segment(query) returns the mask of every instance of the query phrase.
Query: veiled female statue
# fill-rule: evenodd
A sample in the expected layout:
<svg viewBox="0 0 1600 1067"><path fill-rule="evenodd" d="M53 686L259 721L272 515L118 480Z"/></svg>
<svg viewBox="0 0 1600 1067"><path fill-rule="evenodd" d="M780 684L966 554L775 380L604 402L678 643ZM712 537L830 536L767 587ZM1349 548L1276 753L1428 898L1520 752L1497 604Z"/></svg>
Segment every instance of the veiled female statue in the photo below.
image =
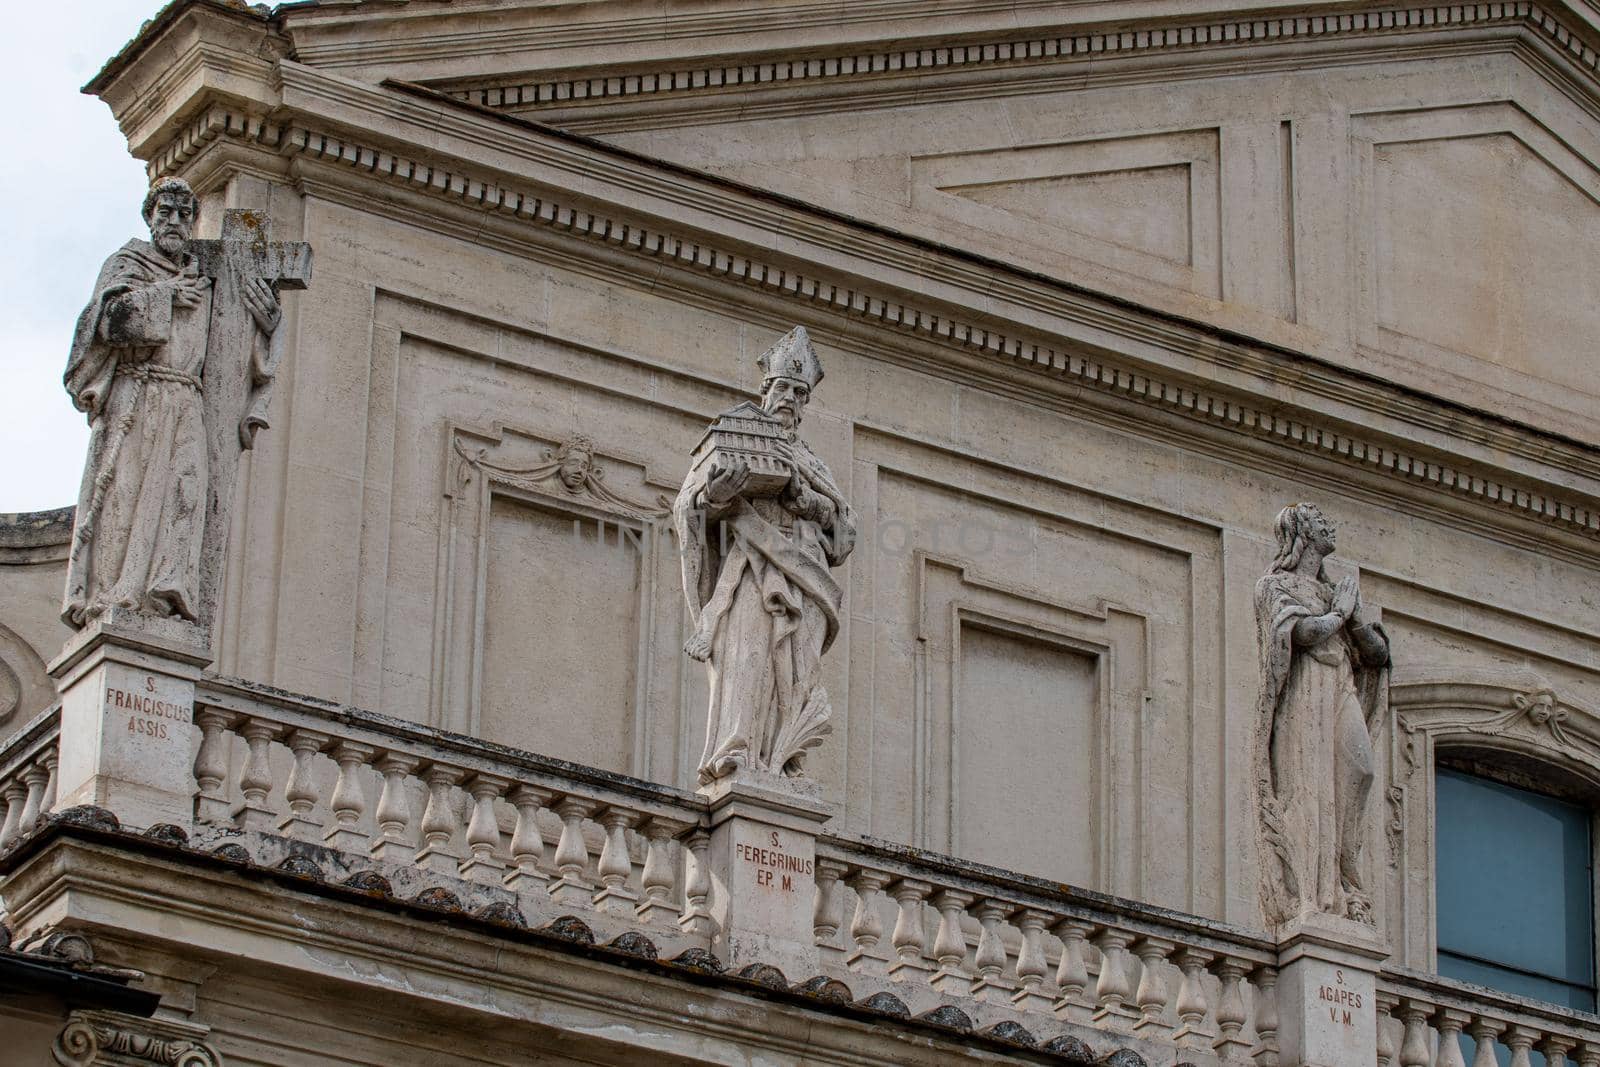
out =
<svg viewBox="0 0 1600 1067"><path fill-rule="evenodd" d="M1362 871L1362 851L1368 832L1368 807L1374 780L1373 734L1383 707L1390 643L1380 625L1366 620L1355 577L1330 584L1323 565L1337 543L1333 526L1314 505L1303 503L1284 508L1276 519L1277 554L1270 570L1256 584L1255 601L1261 660L1262 690L1254 757L1259 816L1262 903L1267 923L1276 925L1310 912L1327 913L1370 923L1370 899Z"/></svg>
<svg viewBox="0 0 1600 1067"><path fill-rule="evenodd" d="M830 731L831 704L820 679L820 660L837 635L843 590L829 569L842 563L855 545L855 515L826 466L797 435L804 410L823 372L804 329L797 327L760 358L763 378L761 407L747 402L723 414L709 429L673 508L682 556L684 587L695 629L684 647L688 655L707 664L710 687L706 747L698 770L701 785L748 769L797 777L805 754Z"/></svg>

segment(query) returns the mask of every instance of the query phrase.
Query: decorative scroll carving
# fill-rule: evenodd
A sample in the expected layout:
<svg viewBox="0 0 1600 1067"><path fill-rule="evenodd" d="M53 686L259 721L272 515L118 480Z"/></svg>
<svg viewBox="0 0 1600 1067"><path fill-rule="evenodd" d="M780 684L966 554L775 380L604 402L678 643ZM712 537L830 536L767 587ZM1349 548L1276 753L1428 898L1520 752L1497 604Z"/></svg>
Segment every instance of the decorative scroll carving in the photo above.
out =
<svg viewBox="0 0 1600 1067"><path fill-rule="evenodd" d="M1329 913L1372 923L1362 857L1367 832L1375 763L1372 736L1380 722L1385 701L1390 646L1382 627L1366 617L1354 576L1331 583L1322 565L1335 548L1335 529L1313 504L1284 507L1276 521L1278 552L1271 569L1256 585L1255 601L1261 657L1262 690L1254 757L1258 799L1262 904L1268 923L1280 924L1306 913Z"/></svg>
<svg viewBox="0 0 1600 1067"><path fill-rule="evenodd" d="M1525 749L1600 782L1600 713L1560 697L1544 678L1530 671L1463 669L1440 673L1405 672L1394 680L1393 700L1397 708L1397 723L1407 737L1403 750L1413 770L1423 759L1416 750L1420 734L1427 734L1436 742L1445 737L1458 743L1472 737L1492 738L1513 748Z"/></svg>
<svg viewBox="0 0 1600 1067"><path fill-rule="evenodd" d="M496 464L489 460L487 447L468 448L459 436L454 439L453 448L464 464L457 472L458 489L464 486L473 470L490 472L509 485L587 500L609 512L647 521L662 519L670 512L671 504L666 495L659 495L653 500L633 499L611 490L604 482L605 470L595 462L595 444L588 435L580 433L572 436L555 448L544 450L544 462L530 467L516 468Z"/></svg>
<svg viewBox="0 0 1600 1067"><path fill-rule="evenodd" d="M1396 867L1400 859L1404 821L1405 788L1401 786L1392 785L1387 788L1386 793L1389 809L1389 818L1385 829L1388 853L1388 865L1392 868Z"/></svg>
<svg viewBox="0 0 1600 1067"><path fill-rule="evenodd" d="M114 1064L158 1065L162 1067L222 1067L224 1061L220 1054L199 1038L204 1033L198 1028L163 1020L141 1019L105 1012L80 1012L73 1015L52 1046L52 1058L61 1067L96 1067Z"/></svg>
<svg viewBox="0 0 1600 1067"><path fill-rule="evenodd" d="M711 690L706 745L698 773L702 786L747 770L801 776L803 757L831 731L831 704L820 679L820 662L837 633L843 590L829 570L842 564L855 545L855 515L826 466L797 435L804 410L823 372L805 330L798 326L759 359L764 373L761 410L744 403L713 425L672 509L682 557L684 590L696 629L684 647L689 657L706 663ZM735 438L750 448L771 448L772 468L787 471L764 489L762 469L727 444ZM754 432L762 414L779 426L775 436ZM730 431L724 421L733 415L748 434Z"/></svg>

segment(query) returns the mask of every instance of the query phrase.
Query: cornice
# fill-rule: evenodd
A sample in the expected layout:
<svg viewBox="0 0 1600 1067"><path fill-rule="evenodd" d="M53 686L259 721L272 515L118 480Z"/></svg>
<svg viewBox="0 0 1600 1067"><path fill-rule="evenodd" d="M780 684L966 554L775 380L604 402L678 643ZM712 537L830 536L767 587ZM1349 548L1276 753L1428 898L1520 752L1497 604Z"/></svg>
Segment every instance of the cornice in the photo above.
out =
<svg viewBox="0 0 1600 1067"><path fill-rule="evenodd" d="M1090 403L1096 395L1182 417L1207 429L1271 442L1289 452L1376 474L1480 507L1482 520L1496 513L1577 535L1588 545L1600 539L1600 453L1586 446L1193 322L1162 314L731 183L427 94L376 89L285 62L281 71L286 110L270 119L218 105L207 110L151 162L152 174L182 171L219 139L248 143L273 153L349 169L351 174L496 216L506 223L597 246L653 271L665 268L739 285L841 320L841 328L915 337L941 350L1030 373L1042 394L1072 391Z"/></svg>
<svg viewBox="0 0 1600 1067"><path fill-rule="evenodd" d="M1464 31L1492 31L1491 48L1508 36L1527 35L1585 74L1591 92L1600 96L1600 41L1570 7L1564 19L1548 2L1505 0L1493 3L1409 3L1372 10L1349 10L1350 4L1300 4L1297 10L1243 11L1140 22L1121 17L1054 33L1047 29L1001 37L982 35L907 42L869 42L828 54L805 53L729 55L712 62L673 65L610 62L603 48L593 66L536 78L513 74L469 79L429 79L428 83L464 100L492 108L525 112L560 112L563 122L591 131L629 129L670 123L721 121L733 116L804 111L849 96L861 106L890 106L912 88L920 101L931 91L959 96L992 92L997 82L1010 81L1017 92L1040 92L1058 80L1151 81L1217 69L1306 64L1305 49L1356 51L1364 59L1378 46L1395 53L1427 41L1432 50L1460 50Z"/></svg>

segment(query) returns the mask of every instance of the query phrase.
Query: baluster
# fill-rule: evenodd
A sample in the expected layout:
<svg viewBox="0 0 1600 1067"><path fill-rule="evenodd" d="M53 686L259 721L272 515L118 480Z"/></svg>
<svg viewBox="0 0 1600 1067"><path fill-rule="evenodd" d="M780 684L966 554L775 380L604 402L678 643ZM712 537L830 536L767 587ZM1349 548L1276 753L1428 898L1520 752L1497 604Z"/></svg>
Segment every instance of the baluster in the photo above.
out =
<svg viewBox="0 0 1600 1067"><path fill-rule="evenodd" d="M1019 1010L1044 1012L1052 1010L1057 991L1047 984L1048 968L1043 945L1044 928L1052 917L1047 913L1031 909L1022 909L1012 919L1023 934L1016 965L1016 976L1021 987L1012 996L1012 1002Z"/></svg>
<svg viewBox="0 0 1600 1067"><path fill-rule="evenodd" d="M284 730L279 725L252 718L247 720L238 732L245 738L248 748L247 758L240 776L239 787L244 799L235 819L240 828L247 830L267 830L272 824L273 813L266 800L274 784L270 761L270 742Z"/></svg>
<svg viewBox="0 0 1600 1067"><path fill-rule="evenodd" d="M1014 906L992 898L980 901L974 910L980 925L980 935L973 962L979 975L973 985L973 995L981 1001L1007 1002L1016 989L1016 985L1005 973L1008 958L999 924L1014 912Z"/></svg>
<svg viewBox="0 0 1600 1067"><path fill-rule="evenodd" d="M4 824L0 826L0 850L8 847L20 834L21 819L27 794L27 787L19 776L5 783L0 792L7 804Z"/></svg>
<svg viewBox="0 0 1600 1067"><path fill-rule="evenodd" d="M1084 949L1086 940L1094 928L1092 924L1071 917L1057 924L1054 931L1063 943L1056 979L1060 995L1053 1009L1057 1019L1088 1025L1092 1016L1092 1008L1085 994L1089 981Z"/></svg>
<svg viewBox="0 0 1600 1067"><path fill-rule="evenodd" d="M1477 1015L1467 1029L1476 1044L1473 1067L1499 1067L1496 1044L1506 1025L1495 1020ZM1593 1066L1600 1067L1600 1062Z"/></svg>
<svg viewBox="0 0 1600 1067"><path fill-rule="evenodd" d="M428 789L428 797L420 826L422 843L415 856L414 864L439 874L456 875L459 870L459 857L454 848L453 838L458 828L458 819L451 802L451 790L465 775L465 771L438 764L431 764L420 774Z"/></svg>
<svg viewBox="0 0 1600 1067"><path fill-rule="evenodd" d="M466 783L465 788L472 798L473 807L465 839L471 854L459 867L460 877L487 884L499 884L503 879L506 866L499 855L502 849L502 837L494 804L510 784L508 779L491 774L475 773Z"/></svg>
<svg viewBox="0 0 1600 1067"><path fill-rule="evenodd" d="M1220 1033L1213 1043L1213 1048L1220 1059L1230 1062L1242 1062L1248 1058L1250 1043L1240 1035L1247 1017L1241 990L1241 982L1249 967L1247 962L1236 957L1223 955L1214 962L1212 970L1219 980L1221 988L1216 1017Z"/></svg>
<svg viewBox="0 0 1600 1067"><path fill-rule="evenodd" d="M50 772L41 761L35 761L20 775L27 789L18 827L18 834L26 833L33 828L42 810L46 789L50 779Z"/></svg>
<svg viewBox="0 0 1600 1067"><path fill-rule="evenodd" d="M418 849L409 837L412 813L407 793L406 780L419 766L420 760L400 753L387 752L373 764L382 777L382 785L375 815L379 833L370 845L370 854L374 860L403 864L412 862Z"/></svg>
<svg viewBox="0 0 1600 1067"><path fill-rule="evenodd" d="M1183 946L1171 958L1180 971L1181 979L1175 1008L1179 1023L1173 1039L1181 1047L1199 1050L1211 1050L1217 1032L1206 1023L1209 1010L1201 974L1214 958L1214 954L1197 948ZM1260 996L1258 991L1256 1014L1260 1015Z"/></svg>
<svg viewBox="0 0 1600 1067"><path fill-rule="evenodd" d="M1377 1035L1376 1048L1378 1067L1389 1067L1397 1051L1393 1036L1393 1010L1398 1007L1398 999L1392 995L1379 991L1376 996L1375 1010L1376 1014Z"/></svg>
<svg viewBox="0 0 1600 1067"><path fill-rule="evenodd" d="M286 785L285 797L291 809L278 823L278 830L287 835L307 840L315 840L317 831L321 829L321 823L312 818L312 812L318 798L312 760L331 740L329 735L302 729L293 731L287 743L295 759Z"/></svg>
<svg viewBox="0 0 1600 1067"><path fill-rule="evenodd" d="M504 885L515 890L533 890L547 888L548 876L541 868L544 858L544 842L537 820L538 812L549 804L554 796L550 791L520 783L511 790L507 798L517 812L510 848L513 867L504 875Z"/></svg>
<svg viewBox="0 0 1600 1067"><path fill-rule="evenodd" d="M1536 1031L1522 1026L1512 1025L1507 1028L1502 1041L1511 1051L1510 1067L1531 1067L1530 1050L1537 1035Z"/></svg>
<svg viewBox="0 0 1600 1067"><path fill-rule="evenodd" d="M902 878L893 883L889 893L900 907L890 939L898 958L889 966L888 977L900 981L913 981L926 978L930 969L924 959L926 936L923 919L923 903L932 889L931 884L914 879Z"/></svg>
<svg viewBox="0 0 1600 1067"><path fill-rule="evenodd" d="M1173 1026L1164 1018L1170 990L1163 971L1166 958L1176 947L1174 941L1145 935L1134 944L1133 952L1141 961L1141 973L1135 996L1141 1017L1134 1027L1134 1032L1141 1036L1160 1038L1170 1033Z"/></svg>
<svg viewBox="0 0 1600 1067"><path fill-rule="evenodd" d="M1575 1056L1579 1067L1600 1067L1600 1042L1592 1041L1586 1041L1580 1048Z"/></svg>
<svg viewBox="0 0 1600 1067"><path fill-rule="evenodd" d="M813 919L815 941L823 949L823 957L826 962L832 962L835 956L842 956L842 951L833 943L842 924L843 895L839 887L839 881L847 871L847 867L835 861L818 858L815 863L816 891Z"/></svg>
<svg viewBox="0 0 1600 1067"><path fill-rule="evenodd" d="M686 869L685 882L685 910L679 921L680 928L690 936L709 939L716 933L717 925L711 914L708 902L712 888L707 859L710 836L705 830L696 828L682 839L688 854L685 858Z"/></svg>
<svg viewBox="0 0 1600 1067"><path fill-rule="evenodd" d="M1538 1042L1537 1048L1544 1055L1546 1062L1546 1067L1566 1067L1567 1061L1567 1053L1578 1044L1575 1040L1556 1034L1546 1034L1542 1041Z"/></svg>
<svg viewBox="0 0 1600 1067"><path fill-rule="evenodd" d="M1465 1061L1460 1044L1460 1036L1463 1028L1471 1019L1471 1014L1452 1009L1440 1008L1434 1015L1432 1020L1438 1036L1437 1048L1433 1062L1433 1067L1466 1067Z"/></svg>
<svg viewBox="0 0 1600 1067"><path fill-rule="evenodd" d="M551 899L559 906L590 906L595 888L586 876L589 855L582 831L582 820L592 814L599 806L596 802L566 795L553 808L563 824L554 859L558 877L548 885Z"/></svg>
<svg viewBox="0 0 1600 1067"><path fill-rule="evenodd" d="M1265 964L1256 968L1250 976L1255 986L1254 1006L1255 1024L1258 1040L1252 1055L1257 1067L1279 1067L1280 1051L1277 1035L1279 1024L1279 1003L1276 993L1278 974L1276 967Z"/></svg>
<svg viewBox="0 0 1600 1067"><path fill-rule="evenodd" d="M1424 1002L1407 999L1400 1003L1400 1016L1405 1025L1399 1055L1400 1067L1429 1067L1431 1049L1427 1026L1427 1019L1431 1011L1431 1007Z"/></svg>
<svg viewBox="0 0 1600 1067"><path fill-rule="evenodd" d="M222 787L228 771L228 750L224 732L234 719L231 714L212 707L201 707L194 718L201 730L202 738L192 770L198 786L198 794L195 801L195 820L200 823L223 823L229 819L229 802Z"/></svg>
<svg viewBox="0 0 1600 1067"><path fill-rule="evenodd" d="M597 870L603 886L593 897L594 906L603 913L632 916L636 907L639 895L626 885L632 873L632 866L625 833L639 819L636 813L613 806L602 811L596 819L607 832Z"/></svg>
<svg viewBox="0 0 1600 1067"><path fill-rule="evenodd" d="M964 966L967 946L962 921L967 908L975 899L975 895L944 888L933 897L933 905L940 915L932 953L938 966L930 981L930 985L939 992L954 996L964 996L970 993L974 981Z"/></svg>
<svg viewBox="0 0 1600 1067"><path fill-rule="evenodd" d="M340 742L333 751L332 756L338 767L337 781L328 805L334 819L324 832L324 842L328 847L366 854L369 849L369 836L360 824L368 806L362 781L362 772L375 753L373 746L351 742Z"/></svg>
<svg viewBox="0 0 1600 1067"><path fill-rule="evenodd" d="M677 924L681 909L673 899L676 879L676 867L673 861L673 840L692 825L684 821L657 815L651 817L644 829L647 844L645 861L641 875L643 898L636 909L637 918L670 927Z"/></svg>
<svg viewBox="0 0 1600 1067"><path fill-rule="evenodd" d="M1098 1006L1093 1015L1094 1021L1119 1032L1130 1032L1139 1015L1124 1003L1133 991L1126 973L1124 959L1128 947L1134 939L1134 934L1103 926L1094 941L1102 956L1100 971L1095 990Z"/></svg>
<svg viewBox="0 0 1600 1067"><path fill-rule="evenodd" d="M850 931L854 947L847 956L846 965L852 970L869 975L880 976L885 972L884 960L875 952L883 931L882 918L876 905L877 896L891 880L888 875L876 871L858 870L848 883L858 896Z"/></svg>
<svg viewBox="0 0 1600 1067"><path fill-rule="evenodd" d="M49 813L55 809L57 798L59 753L57 749L52 749L44 755L41 761L47 772L47 781L41 807L41 813Z"/></svg>

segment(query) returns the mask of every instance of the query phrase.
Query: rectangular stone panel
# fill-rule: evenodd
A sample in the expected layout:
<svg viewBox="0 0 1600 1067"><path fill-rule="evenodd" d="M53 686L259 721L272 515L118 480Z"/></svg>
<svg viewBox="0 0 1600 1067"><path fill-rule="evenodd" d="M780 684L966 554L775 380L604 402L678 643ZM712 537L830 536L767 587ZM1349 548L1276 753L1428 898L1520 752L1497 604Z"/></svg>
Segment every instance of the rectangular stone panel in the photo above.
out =
<svg viewBox="0 0 1600 1067"><path fill-rule="evenodd" d="M956 713L957 817L964 856L981 862L1085 886L1092 882L1095 835L1087 825L1093 809L1092 759L1098 689L1096 656L1031 637L1007 633L968 623L960 631L960 686Z"/></svg>
<svg viewBox="0 0 1600 1067"><path fill-rule="evenodd" d="M579 519L496 494L490 506L487 571L484 600L482 734L488 740L618 772L629 771L636 693L641 535L606 521L602 530L594 518Z"/></svg>

